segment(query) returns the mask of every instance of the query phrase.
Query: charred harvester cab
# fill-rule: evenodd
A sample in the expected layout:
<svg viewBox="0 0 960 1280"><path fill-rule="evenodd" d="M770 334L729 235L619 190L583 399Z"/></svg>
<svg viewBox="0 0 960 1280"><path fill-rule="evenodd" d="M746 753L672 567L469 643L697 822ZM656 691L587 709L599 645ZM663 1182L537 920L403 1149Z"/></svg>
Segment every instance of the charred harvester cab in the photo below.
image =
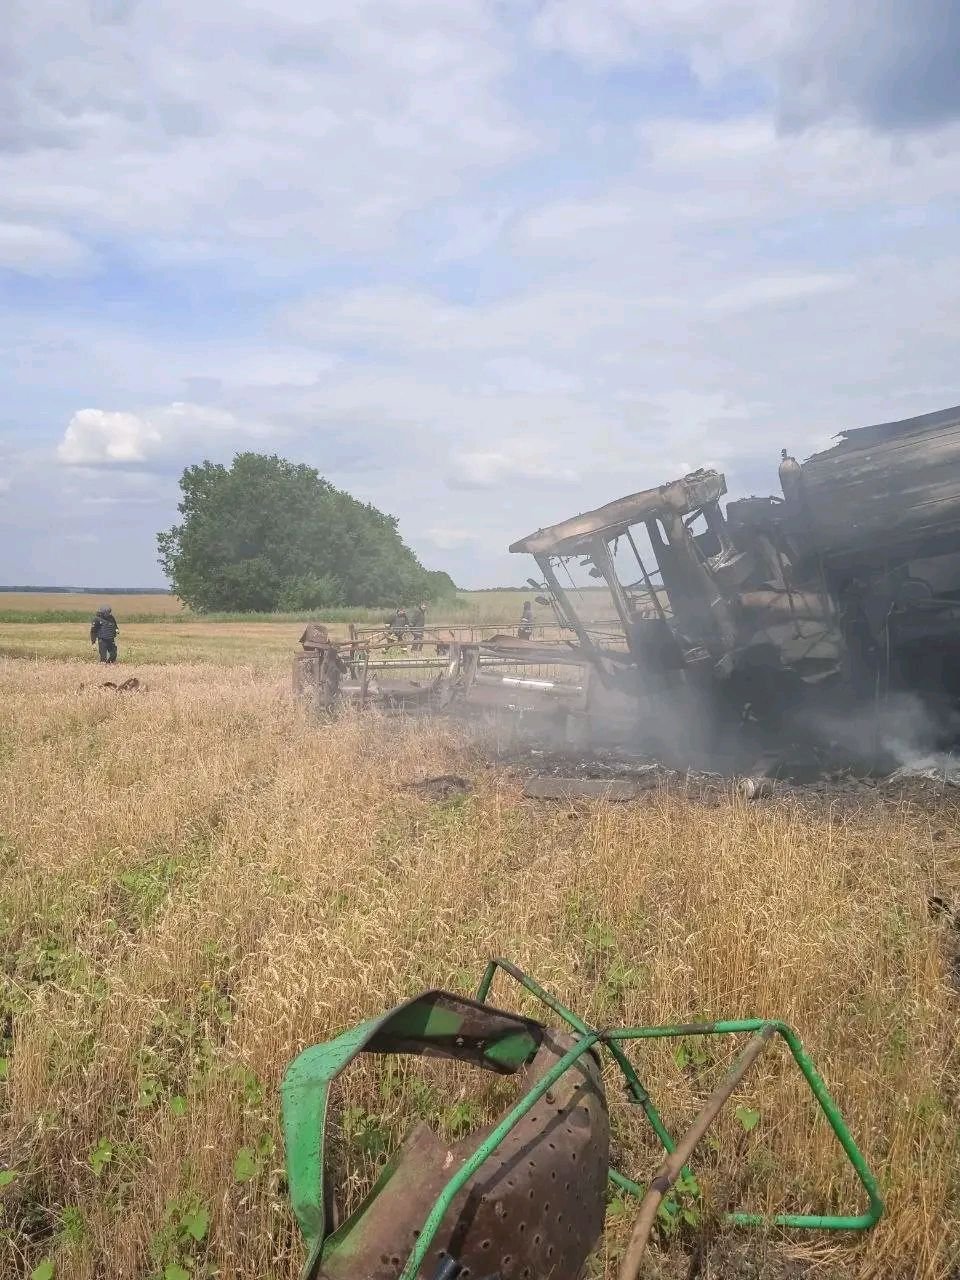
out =
<svg viewBox="0 0 960 1280"><path fill-rule="evenodd" d="M713 707L750 708L757 718L777 721L786 708L815 701L819 690L831 700L883 693L897 686L956 697L960 686L960 408L918 418L844 433L838 446L799 464L784 450L779 469L783 496L742 499L720 507L727 488L723 474L705 469L544 528L513 544L509 550L534 556L563 626L577 635L577 648L593 670L592 705L598 719L608 719L622 699L708 698ZM582 599L568 568L573 560L608 587L617 622L598 627L584 618Z"/></svg>
<svg viewBox="0 0 960 1280"><path fill-rule="evenodd" d="M730 524L719 503L726 491L723 474L704 469L655 489L643 491L540 531L512 545L511 550L533 554L565 625L574 631L592 670L591 713L599 725L643 713L642 707L623 699L638 700L660 720L667 702L678 714L669 718L686 733L706 725L701 702L749 704L770 712L784 704L786 692L836 678L842 667L844 644L833 602L816 575L802 575L795 550L778 525L759 508L749 523ZM577 611L578 591L566 588L559 576L571 558L607 585L616 615L614 628L590 626Z"/></svg>

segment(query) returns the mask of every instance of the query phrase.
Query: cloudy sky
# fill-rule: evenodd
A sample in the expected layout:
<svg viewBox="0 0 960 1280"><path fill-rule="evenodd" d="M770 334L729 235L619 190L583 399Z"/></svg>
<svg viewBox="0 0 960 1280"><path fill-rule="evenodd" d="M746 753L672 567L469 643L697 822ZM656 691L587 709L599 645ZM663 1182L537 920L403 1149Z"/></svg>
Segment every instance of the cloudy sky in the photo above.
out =
<svg viewBox="0 0 960 1280"><path fill-rule="evenodd" d="M332 481L391 512L422 559L469 586L523 581L529 566L504 552L507 542L543 524L706 463L725 469L731 493L771 491L781 445L809 454L838 430L960 403L960 5L931 0L375 0L11 0L6 0L0 65L0 582L160 585L154 534L174 521L178 475L186 463L254 448L313 463Z"/></svg>

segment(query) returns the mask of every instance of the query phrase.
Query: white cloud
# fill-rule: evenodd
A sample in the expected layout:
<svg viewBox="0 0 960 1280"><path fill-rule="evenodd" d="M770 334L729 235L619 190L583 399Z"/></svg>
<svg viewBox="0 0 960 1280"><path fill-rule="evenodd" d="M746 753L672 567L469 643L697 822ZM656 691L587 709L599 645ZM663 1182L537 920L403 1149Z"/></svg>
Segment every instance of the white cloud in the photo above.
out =
<svg viewBox="0 0 960 1280"><path fill-rule="evenodd" d="M66 465L76 466L144 462L150 455L155 454L162 442L162 438L155 426L134 414L89 408L78 410L71 419L57 451L59 460Z"/></svg>
<svg viewBox="0 0 960 1280"><path fill-rule="evenodd" d="M74 237L56 228L0 220L0 267L26 275L52 275L69 274L91 267L94 258L85 246Z"/></svg>
<svg viewBox="0 0 960 1280"><path fill-rule="evenodd" d="M231 448L245 439L255 439L265 434L263 429L239 421L233 414L220 409L177 402L166 407L140 413L108 411L94 408L82 409L74 413L57 448L57 457L62 464L72 467L148 466L166 458L180 456L193 445L217 451L224 445Z"/></svg>
<svg viewBox="0 0 960 1280"><path fill-rule="evenodd" d="M166 496L103 495L105 496L90 496L82 498L81 501L84 506L153 506L166 502Z"/></svg>
<svg viewBox="0 0 960 1280"><path fill-rule="evenodd" d="M948 115L950 84L926 104L925 128L885 125L874 97L887 72L891 3L876 22L887 33L848 79L835 78L864 15L820 0L544 0L510 7L499 0L358 0L352 5L264 0L255 3L99 0L92 6L13 0L0 78L0 263L28 275L0 319L5 415L25 455L0 459L15 484L2 505L10 577L22 581L30 547L60 570L59 532L109 517L124 536L98 548L130 582L149 581L156 527L172 518L181 466L246 447L278 449L395 514L427 562L485 584L524 574L500 549L525 530L715 460L736 492L775 487L779 446L809 451L838 429L957 401L959 124ZM566 79L544 48L584 64ZM78 556L62 565L74 580L85 577ZM807 87L795 79L811 53Z"/></svg>
<svg viewBox="0 0 960 1280"><path fill-rule="evenodd" d="M443 551L458 549L474 544L478 541L476 531L467 529L446 527L433 527L426 530L424 536L433 546Z"/></svg>
<svg viewBox="0 0 960 1280"><path fill-rule="evenodd" d="M810 273L801 275L783 275L762 277L737 283L708 299L705 303L707 310L724 313L748 310L757 307L770 306L801 301L850 287L854 282L854 276L842 273Z"/></svg>
<svg viewBox="0 0 960 1280"><path fill-rule="evenodd" d="M93 6L17 2L4 27L9 54L0 99L0 214L21 221L36 217L65 218L92 235L137 234L137 251L173 261L227 256L241 245L269 242L274 262L291 266L307 251L367 249L393 241L403 217L433 199L453 197L465 178L519 157L530 145L527 128L498 89L513 64L509 40L486 1L358 0L349 6L281 0L245 6L214 0L197 7L174 0L118 6L116 18L105 22Z"/></svg>
<svg viewBox="0 0 960 1280"><path fill-rule="evenodd" d="M452 457L447 479L452 488L471 489L491 489L508 482L573 484L581 477L576 465L565 465L548 443L516 442L507 441L502 451L459 452Z"/></svg>
<svg viewBox="0 0 960 1280"><path fill-rule="evenodd" d="M752 115L725 121L675 120L642 123L637 132L652 170L666 192L680 193L679 204L671 204L671 211L686 220L759 220L782 213L793 217L875 209L884 204L910 204L958 193L957 156L960 151L960 125L951 125L936 133L907 138L879 136L853 124L824 126L797 134L782 135L769 115Z"/></svg>
<svg viewBox="0 0 960 1280"><path fill-rule="evenodd" d="M795 13L800 0L659 0L655 5L643 0L594 0L588 7L577 0L545 0L538 10L533 29L534 38L545 47L561 51L596 67L615 67L633 63L658 64L680 51L689 57L699 75L706 80L716 78L726 67L749 65L774 57L790 36L796 22Z"/></svg>
<svg viewBox="0 0 960 1280"><path fill-rule="evenodd" d="M520 229L520 235L526 246L533 248L557 240L567 242L587 235L595 245L596 237L607 232L636 224L636 209L626 202L610 199L582 200L562 201L536 209L526 217Z"/></svg>
<svg viewBox="0 0 960 1280"><path fill-rule="evenodd" d="M703 84L716 85L725 76L750 71L768 85L778 105L779 122L786 128L801 127L827 119L858 119L872 128L892 131L927 128L960 118L960 88L955 71L960 57L960 14L956 5L937 0L887 0L882 4L839 4L831 0L605 0L543 0L533 22L533 38L548 49L560 51L592 67L607 68L635 64L657 67L682 58Z"/></svg>
<svg viewBox="0 0 960 1280"><path fill-rule="evenodd" d="M508 392L537 395L566 394L582 391L583 385L579 377L574 373L551 364L521 355L494 356L484 367L492 389L498 392Z"/></svg>
<svg viewBox="0 0 960 1280"><path fill-rule="evenodd" d="M429 352L436 358L452 353L513 353L527 351L544 368L551 367L550 351L578 351L585 340L596 341L663 307L663 299L612 291L587 279L570 283L561 280L542 289L532 289L486 305L450 303L420 291L397 289L360 289L333 296L325 294L294 307L285 318L291 332L301 341L313 340L328 345L360 343L381 352Z"/></svg>

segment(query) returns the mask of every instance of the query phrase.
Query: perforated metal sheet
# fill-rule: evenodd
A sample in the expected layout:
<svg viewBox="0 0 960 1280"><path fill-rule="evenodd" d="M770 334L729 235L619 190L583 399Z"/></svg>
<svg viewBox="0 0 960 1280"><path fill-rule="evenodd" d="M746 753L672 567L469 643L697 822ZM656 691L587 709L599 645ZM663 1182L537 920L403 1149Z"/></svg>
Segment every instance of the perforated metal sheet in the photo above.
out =
<svg viewBox="0 0 960 1280"><path fill-rule="evenodd" d="M461 1280L575 1280L602 1231L609 1152L609 1121L597 1060L588 1053L525 1115L457 1197L439 1230L420 1276L430 1280L445 1258L452 1257L462 1264ZM445 1184L492 1130L486 1128L448 1149L424 1125L413 1132L358 1212L334 1235L317 1275L328 1280L397 1280L423 1222ZM576 1041L564 1033L548 1031L523 1083L527 1087L543 1075Z"/></svg>

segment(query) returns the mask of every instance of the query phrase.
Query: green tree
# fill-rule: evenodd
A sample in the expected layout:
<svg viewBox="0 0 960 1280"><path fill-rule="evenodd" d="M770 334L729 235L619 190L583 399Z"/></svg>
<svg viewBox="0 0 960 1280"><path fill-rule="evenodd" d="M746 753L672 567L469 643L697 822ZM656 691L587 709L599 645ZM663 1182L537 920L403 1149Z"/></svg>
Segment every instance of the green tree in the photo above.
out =
<svg viewBox="0 0 960 1280"><path fill-rule="evenodd" d="M398 534L396 519L332 486L312 467L254 453L240 453L229 467L207 461L187 468L181 478L180 524L158 535L159 560L176 593L196 611L239 611L308 610L338 605L381 606L422 598L435 600L456 590L447 574L426 571Z"/></svg>

